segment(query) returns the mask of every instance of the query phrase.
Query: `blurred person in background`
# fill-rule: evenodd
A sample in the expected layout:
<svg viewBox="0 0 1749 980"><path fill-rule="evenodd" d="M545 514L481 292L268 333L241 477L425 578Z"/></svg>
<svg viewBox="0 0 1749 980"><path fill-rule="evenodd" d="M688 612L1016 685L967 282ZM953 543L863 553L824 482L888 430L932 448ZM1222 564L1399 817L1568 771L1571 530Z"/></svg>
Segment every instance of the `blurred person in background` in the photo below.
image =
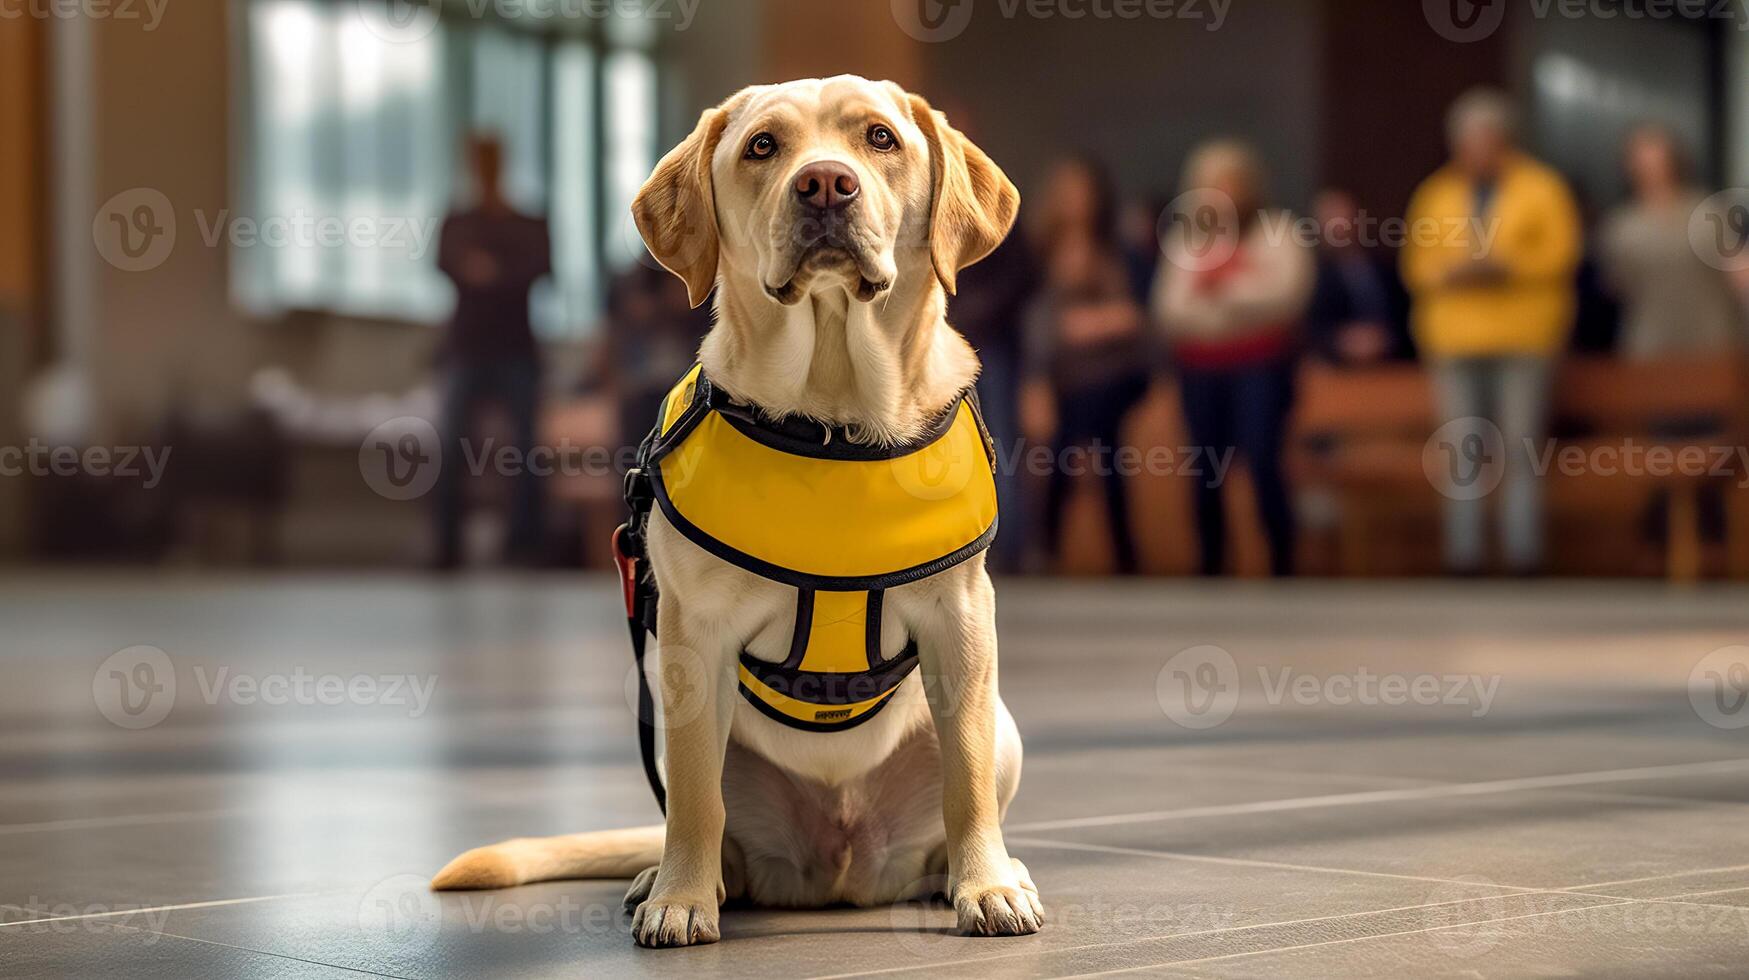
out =
<svg viewBox="0 0 1749 980"><path fill-rule="evenodd" d="M655 425L662 398L693 364L700 343L710 326L710 304L692 309L685 284L646 255L614 279L609 286L603 332L605 342L600 363L602 379L616 397L620 448L637 447Z"/></svg>
<svg viewBox="0 0 1749 980"><path fill-rule="evenodd" d="M1363 239L1362 214L1354 197L1345 190L1332 188L1321 191L1314 199L1313 212L1319 232L1315 287L1306 318L1306 343L1310 352L1322 361L1339 366L1367 365L1413 357L1413 346L1407 333L1406 298L1391 261L1376 253Z"/></svg>
<svg viewBox="0 0 1749 980"><path fill-rule="evenodd" d="M1153 318L1166 335L1179 377L1185 423L1193 444L1218 456L1237 451L1248 467L1268 545L1272 575L1289 576L1294 570L1295 522L1282 461L1303 319L1313 291L1315 274L1312 250L1271 224L1286 222L1268 212L1263 171L1254 149L1238 141L1218 140L1196 148L1186 166L1181 189L1194 206L1183 213L1191 220L1173 227L1151 301ZM1225 572L1227 527L1224 490L1217 480L1200 479L1195 486L1201 574L1212 576Z"/></svg>
<svg viewBox="0 0 1749 980"><path fill-rule="evenodd" d="M990 569L1000 572L1021 571L1033 522L1029 518L1018 441L1022 434L1019 405L1022 382L1023 320L1038 283L1035 262L1026 234L1017 226L994 252L958 273L956 294L949 299L948 322L965 337L977 352L981 365L976 387L984 422L998 448L997 493L1004 528L988 551ZM976 119L968 105L957 103L944 110L958 129L977 142Z"/></svg>
<svg viewBox="0 0 1749 980"><path fill-rule="evenodd" d="M1453 159L1419 186L1409 206L1409 242L1402 254L1403 277L1412 297L1415 339L1433 372L1441 421L1457 424L1450 441L1453 486L1445 487L1445 560L1448 572L1478 574L1486 562L1486 497L1455 491L1478 477L1475 468L1496 464L1486 457L1490 422L1502 436L1502 542L1506 565L1516 574L1539 572L1544 559L1543 492L1531 455L1545 437L1553 362L1565 347L1575 314L1575 274L1580 260L1582 233L1574 199L1561 175L1515 148L1516 110L1504 93L1478 88L1458 98L1448 113L1447 134Z"/></svg>
<svg viewBox="0 0 1749 980"><path fill-rule="evenodd" d="M1743 305L1727 273L1705 262L1689 242L1690 222L1706 195L1692 185L1686 159L1672 131L1657 124L1636 128L1626 139L1623 157L1633 197L1609 215L1599 236L1599 251L1605 283L1624 305L1619 351L1628 358L1643 359L1741 350L1749 336Z"/></svg>
<svg viewBox="0 0 1749 980"><path fill-rule="evenodd" d="M948 321L971 343L981 360L977 391L984 421L999 449L996 482L1000 511L1011 517L1013 532L999 535L990 550L990 566L994 571L1011 572L1021 569L1026 545L1026 511L1016 441L1021 436L1020 411L1022 324L1037 281L1034 262L1024 234L1017 229L990 255L959 273L956 294L949 299Z"/></svg>
<svg viewBox="0 0 1749 980"><path fill-rule="evenodd" d="M1062 555L1061 531L1075 476L1084 468L1098 474L1103 486L1113 558L1120 575L1138 571L1124 475L1116 465L1123 423L1148 390L1152 372L1142 310L1133 292L1130 270L1117 234L1115 196L1109 176L1096 162L1083 158L1059 164L1048 181L1039 231L1038 255L1044 278L1043 292L1029 305L1024 328L1023 429L1030 440L1053 446L1044 519L1045 541L1053 556Z"/></svg>
<svg viewBox="0 0 1749 980"><path fill-rule="evenodd" d="M550 238L546 218L519 213L506 199L502 190L503 146L494 135L470 135L465 152L476 192L473 205L446 215L440 236L438 269L455 284L456 304L439 352L446 385L442 422L443 459L436 494L437 568L454 569L461 564L461 528L465 515L466 441L483 405L495 402L507 412L523 465L515 475L506 555L515 563L537 563L541 556L541 487L526 465L537 438L541 360L530 322L529 298L534 283L551 273Z"/></svg>
<svg viewBox="0 0 1749 980"><path fill-rule="evenodd" d="M1608 216L1600 233L1598 250L1604 286L1623 304L1623 317L1618 349L1622 356L1634 360L1710 355L1739 356L1749 340L1749 316L1728 273L1705 262L1689 240L1690 224L1707 195L1693 185L1688 161L1673 131L1650 123L1634 129L1625 140L1623 158L1632 197ZM1653 425L1653 435L1676 440L1703 439L1730 420L1703 418L1662 418ZM1723 538L1726 524L1724 496L1715 484L1703 487L1699 499L1701 526L1709 539ZM1660 492L1646 507L1641 531L1648 540L1662 540L1668 533L1668 493Z"/></svg>

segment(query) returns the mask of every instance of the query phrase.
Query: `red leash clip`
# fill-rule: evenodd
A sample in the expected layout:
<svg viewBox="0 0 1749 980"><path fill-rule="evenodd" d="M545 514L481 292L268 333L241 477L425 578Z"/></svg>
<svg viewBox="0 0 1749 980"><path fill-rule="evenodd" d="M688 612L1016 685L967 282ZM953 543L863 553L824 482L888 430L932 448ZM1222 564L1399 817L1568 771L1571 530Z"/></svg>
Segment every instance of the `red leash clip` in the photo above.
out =
<svg viewBox="0 0 1749 980"><path fill-rule="evenodd" d="M613 532L612 545L614 560L620 574L623 596L628 620L637 618L636 601L638 559L627 554L624 548L623 539L628 530L627 526L622 524Z"/></svg>

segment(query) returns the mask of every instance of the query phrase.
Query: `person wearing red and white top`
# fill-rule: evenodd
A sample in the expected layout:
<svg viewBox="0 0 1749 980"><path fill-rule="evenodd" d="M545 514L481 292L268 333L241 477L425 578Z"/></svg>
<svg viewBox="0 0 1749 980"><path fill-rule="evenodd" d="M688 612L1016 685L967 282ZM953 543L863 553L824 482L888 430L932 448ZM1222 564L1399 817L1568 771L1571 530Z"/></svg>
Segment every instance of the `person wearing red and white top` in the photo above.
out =
<svg viewBox="0 0 1749 980"><path fill-rule="evenodd" d="M1254 151L1240 142L1216 141L1198 148L1187 164L1180 203L1163 244L1167 257L1156 278L1151 305L1152 316L1164 334L1179 377L1185 420L1193 443L1218 457L1237 452L1247 463L1269 545L1272 574L1291 575L1294 564L1294 524L1292 506L1282 467L1282 452L1292 397L1301 326L1315 284L1315 258L1285 215L1264 210L1263 174ZM1226 565L1226 522L1222 486L1207 476L1197 483L1197 512L1202 574L1221 575Z"/></svg>

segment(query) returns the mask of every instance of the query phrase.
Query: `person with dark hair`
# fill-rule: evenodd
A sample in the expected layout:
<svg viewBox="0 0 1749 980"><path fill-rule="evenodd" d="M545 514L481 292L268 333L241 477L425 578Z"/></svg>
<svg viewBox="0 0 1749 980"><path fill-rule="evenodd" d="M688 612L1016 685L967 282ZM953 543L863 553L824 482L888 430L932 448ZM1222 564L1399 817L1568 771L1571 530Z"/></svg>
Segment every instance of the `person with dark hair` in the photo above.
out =
<svg viewBox="0 0 1749 980"><path fill-rule="evenodd" d="M1262 167L1254 150L1244 143L1219 139L1196 149L1185 168L1183 200L1192 201L1167 242L1166 260L1156 280L1151 310L1168 339L1179 379L1185 422L1192 441L1203 451L1219 455L1237 450L1249 469L1260 517L1268 540L1271 574L1292 575L1295 563L1295 521L1282 460L1292 402L1302 320L1313 288L1314 265L1310 249L1287 234L1270 233ZM1223 485L1205 478L1197 482L1196 507L1202 574L1212 576L1225 572L1227 525Z"/></svg>
<svg viewBox="0 0 1749 980"><path fill-rule="evenodd" d="M1017 226L994 251L979 262L960 271L954 295L948 300L947 321L968 340L979 356L980 370L976 386L983 418L999 453L995 476L1004 529L987 553L990 570L1010 574L1024 567L1031 523L1027 518L1030 502L1025 491L1019 441L1022 434L1019 409L1022 383L1023 326L1026 310L1037 288L1035 261L1027 236ZM968 138L977 138L976 116L971 107L958 103L943 111Z"/></svg>
<svg viewBox="0 0 1749 980"><path fill-rule="evenodd" d="M1025 562L1027 510L1016 440L1021 436L1020 401L1023 321L1037 283L1033 259L1025 235L1015 230L991 255L960 272L955 295L949 299L948 320L976 349L981 367L976 387L985 423L998 448L997 489L1001 512L1011 516L1011 532L999 535L987 554L992 571L1017 572Z"/></svg>
<svg viewBox="0 0 1749 980"><path fill-rule="evenodd" d="M1637 127L1627 138L1623 157L1633 197L1609 215L1598 238L1604 283L1625 305L1619 349L1626 357L1644 359L1661 356L1741 350L1749 339L1743 306L1726 272L1707 263L1690 243L1690 224L1705 195L1694 188L1680 143L1669 129L1655 124Z"/></svg>
<svg viewBox="0 0 1749 980"><path fill-rule="evenodd" d="M699 345L710 327L710 305L691 306L684 284L646 255L610 280L602 332L601 373L615 396L619 427L619 446L622 451L635 448L656 423L661 402L674 382L696 359Z"/></svg>
<svg viewBox="0 0 1749 980"><path fill-rule="evenodd" d="M492 400L501 404L511 419L516 447L526 462L536 440L540 379L539 351L531 326L529 301L532 285L551 272L550 238L546 218L519 213L502 192L503 146L495 137L477 133L468 140L467 155L478 195L473 206L446 216L440 235L438 269L455 284L456 304L440 351L447 382L442 421L443 461L436 489L436 566L447 570L460 565L460 532L464 513L465 439L481 405ZM525 465L515 477L507 550L513 561L536 562L541 557L541 487Z"/></svg>
<svg viewBox="0 0 1749 980"><path fill-rule="evenodd" d="M1312 209L1320 233L1315 287L1306 318L1306 343L1311 354L1323 362L1340 366L1365 365L1413 357L1413 348L1406 326L1406 296L1389 260L1375 254L1361 238L1362 213L1352 193L1331 187L1317 194Z"/></svg>
<svg viewBox="0 0 1749 980"><path fill-rule="evenodd" d="M1045 280L1043 292L1030 304L1024 329L1026 386L1022 403L1023 428L1030 439L1053 447L1045 512L1045 536L1052 554L1061 555L1061 527L1075 477L1084 469L1097 473L1103 484L1112 552L1117 572L1130 575L1139 569L1130 523L1127 490L1117 458L1123 422L1147 392L1152 375L1141 311L1116 234L1116 208L1110 178L1096 162L1079 157L1058 166L1048 184L1037 235Z"/></svg>

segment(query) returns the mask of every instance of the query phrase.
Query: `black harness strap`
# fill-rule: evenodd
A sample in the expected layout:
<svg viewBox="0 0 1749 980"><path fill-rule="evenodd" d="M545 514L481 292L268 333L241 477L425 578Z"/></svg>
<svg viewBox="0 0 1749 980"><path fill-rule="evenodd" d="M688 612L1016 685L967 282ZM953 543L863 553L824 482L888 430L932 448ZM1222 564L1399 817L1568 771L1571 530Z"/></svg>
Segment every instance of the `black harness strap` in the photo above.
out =
<svg viewBox="0 0 1749 980"><path fill-rule="evenodd" d="M666 815L666 792L656 757L655 703L646 668L647 637L656 632L657 614L657 590L653 579L643 566L647 559L645 536L649 514L654 504L654 491L644 466L652 439L646 441L639 454L639 465L626 472L624 498L630 514L628 521L617 529L613 537L614 558L620 573L638 684L638 742L646 777L660 809Z"/></svg>

